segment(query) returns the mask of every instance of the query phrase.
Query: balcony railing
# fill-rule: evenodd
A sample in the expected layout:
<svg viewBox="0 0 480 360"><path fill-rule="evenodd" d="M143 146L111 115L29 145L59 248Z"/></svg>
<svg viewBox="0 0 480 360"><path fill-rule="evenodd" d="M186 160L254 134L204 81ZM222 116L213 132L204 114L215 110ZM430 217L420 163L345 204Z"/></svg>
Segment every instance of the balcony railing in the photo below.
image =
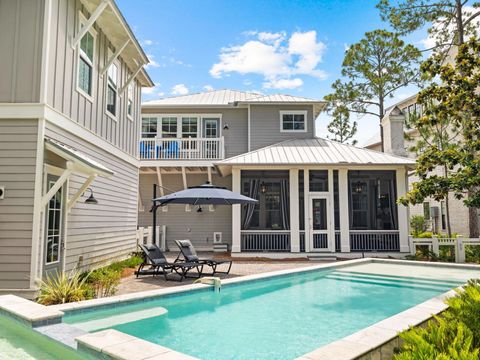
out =
<svg viewBox="0 0 480 360"><path fill-rule="evenodd" d="M219 138L166 138L162 139L152 138L145 138L140 140L139 148L140 160L216 160L224 158L224 137Z"/></svg>
<svg viewBox="0 0 480 360"><path fill-rule="evenodd" d="M290 230L282 231L252 231L242 230L241 235L241 252L290 252Z"/></svg>
<svg viewBox="0 0 480 360"><path fill-rule="evenodd" d="M399 236L399 230L389 230L391 231L383 230L379 231L371 230L350 230L350 248L352 252L364 252L373 251L380 252L391 251L393 252L400 251Z"/></svg>

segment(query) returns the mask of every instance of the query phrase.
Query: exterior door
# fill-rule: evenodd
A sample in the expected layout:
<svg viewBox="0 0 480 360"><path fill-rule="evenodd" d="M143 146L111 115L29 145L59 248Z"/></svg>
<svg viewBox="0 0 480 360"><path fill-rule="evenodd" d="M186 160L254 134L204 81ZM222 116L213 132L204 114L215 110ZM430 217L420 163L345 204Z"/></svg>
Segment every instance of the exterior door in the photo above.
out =
<svg viewBox="0 0 480 360"><path fill-rule="evenodd" d="M204 147L205 149L205 158L209 159L213 159L218 158L219 152L219 142L215 139L219 138L220 128L219 130L220 124L220 119L216 118L203 118L203 135L205 139Z"/></svg>
<svg viewBox="0 0 480 360"><path fill-rule="evenodd" d="M56 273L60 274L63 268L64 233L63 228L65 207L64 204L64 198L65 184L57 192L48 203L45 210L45 232L44 263L44 274L48 276L50 274L55 275ZM47 177L47 184L46 193L54 185L59 176L48 174Z"/></svg>
<svg viewBox="0 0 480 360"><path fill-rule="evenodd" d="M327 195L323 196L310 197L310 247L311 251L330 251L329 226L329 203Z"/></svg>

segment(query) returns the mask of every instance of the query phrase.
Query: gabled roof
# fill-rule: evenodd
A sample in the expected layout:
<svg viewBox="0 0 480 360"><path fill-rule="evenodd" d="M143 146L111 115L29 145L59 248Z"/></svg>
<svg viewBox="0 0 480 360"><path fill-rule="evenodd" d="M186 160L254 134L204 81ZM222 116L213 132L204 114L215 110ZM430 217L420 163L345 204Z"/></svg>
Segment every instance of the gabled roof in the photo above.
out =
<svg viewBox="0 0 480 360"><path fill-rule="evenodd" d="M311 139L294 139L285 141L266 147L240 155L217 162L215 165L222 175L227 175L231 173L232 166L251 165L343 165L400 165L413 166L415 161L407 158L388 154L344 144L335 141L319 138L313 138Z"/></svg>

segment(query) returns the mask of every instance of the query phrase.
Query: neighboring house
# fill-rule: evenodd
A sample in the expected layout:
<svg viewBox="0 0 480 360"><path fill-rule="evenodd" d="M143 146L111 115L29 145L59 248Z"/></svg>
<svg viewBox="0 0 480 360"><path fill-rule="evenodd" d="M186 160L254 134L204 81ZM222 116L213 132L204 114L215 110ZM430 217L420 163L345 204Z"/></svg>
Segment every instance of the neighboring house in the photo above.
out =
<svg viewBox="0 0 480 360"><path fill-rule="evenodd" d="M387 109L385 116L382 121L382 125L386 131L390 132L393 142L386 141L384 148L386 153L394 154L408 157L413 159L417 156L409 150L415 143L419 135L415 129L405 130L405 120L408 120L409 114L415 113L418 115L422 115L422 106L416 103L417 96L416 94L399 102ZM447 229L446 222L446 215L445 200L437 201L431 198L427 198L422 204L414 205L410 205L409 210L410 216L416 215L420 215L424 216L431 231L439 233L445 233ZM450 218L452 232L468 237L470 233L470 227L469 209L464 205L462 200L458 200L451 193L449 196ZM372 150L381 151L381 146L380 135L377 133L362 146ZM409 186L420 179L410 171L409 182ZM437 168L433 173L443 176L443 168ZM409 140L405 140L404 133L406 130L408 133Z"/></svg>
<svg viewBox="0 0 480 360"><path fill-rule="evenodd" d="M361 252L397 256L409 251L407 208L396 204L396 198L407 191L407 171L413 169L414 161L406 158L363 149L315 137L315 120L325 105L322 101L286 95L264 95L230 90L219 90L146 102L142 104L142 138L139 145L140 155L140 179L139 226L152 226L151 209L154 183L159 185L157 196L209 181L260 200L257 206L219 206L199 207L171 205L158 210L157 224L167 226L167 248L175 250L173 240L188 238L200 249L212 249L215 243L226 244L236 256L361 256Z"/></svg>
<svg viewBox="0 0 480 360"><path fill-rule="evenodd" d="M136 246L138 175L138 142L140 127L140 108L141 86L154 86L143 68L148 59L113 1L85 0L0 0L0 46L2 50L0 76L0 292L14 293L31 298L37 289L36 280L50 273L94 267L130 253ZM98 203L86 200L92 194Z"/></svg>

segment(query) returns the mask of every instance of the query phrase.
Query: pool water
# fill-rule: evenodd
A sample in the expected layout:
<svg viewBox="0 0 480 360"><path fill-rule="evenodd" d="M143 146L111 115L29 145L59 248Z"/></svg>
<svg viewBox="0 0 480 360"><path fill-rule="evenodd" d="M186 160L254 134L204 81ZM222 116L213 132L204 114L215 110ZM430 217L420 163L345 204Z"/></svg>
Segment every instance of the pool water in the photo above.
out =
<svg viewBox="0 0 480 360"><path fill-rule="evenodd" d="M15 321L2 316L0 316L0 360L67 360L77 360L88 359L84 356L81 356L76 352L56 343Z"/></svg>
<svg viewBox="0 0 480 360"><path fill-rule="evenodd" d="M420 278L363 272L361 267L352 272L346 269L314 271L223 287L220 293L209 292L193 292L115 308L98 310L65 316L65 322L77 324L118 314L129 313L162 306L169 311L165 314L113 326L112 328L202 359L293 359L326 344L346 336L427 300L463 283L466 279L444 277L449 280L430 278Z"/></svg>

